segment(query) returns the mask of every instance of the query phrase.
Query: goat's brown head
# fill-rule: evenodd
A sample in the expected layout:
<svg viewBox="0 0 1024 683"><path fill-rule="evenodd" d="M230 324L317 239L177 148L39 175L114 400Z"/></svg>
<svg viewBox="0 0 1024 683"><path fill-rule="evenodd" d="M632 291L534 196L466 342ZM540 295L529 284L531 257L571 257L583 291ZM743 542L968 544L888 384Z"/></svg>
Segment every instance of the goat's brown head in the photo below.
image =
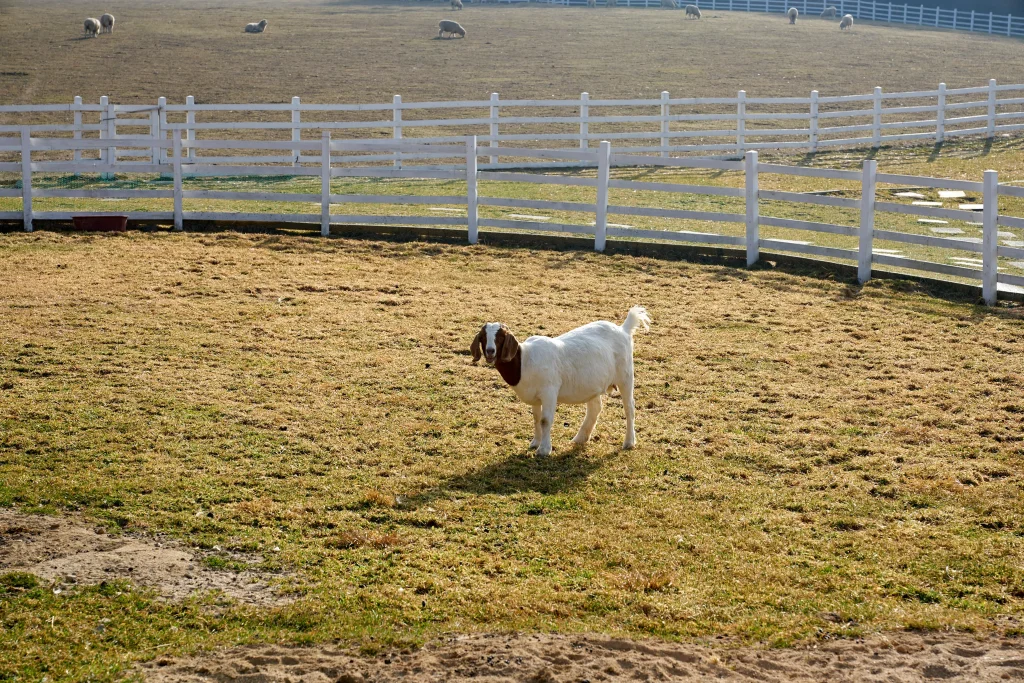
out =
<svg viewBox="0 0 1024 683"><path fill-rule="evenodd" d="M486 323L481 328L471 344L471 351L474 362L479 361L482 355L487 362L493 364L498 361L509 364L515 357L519 350L519 343L509 329L503 323Z"/></svg>

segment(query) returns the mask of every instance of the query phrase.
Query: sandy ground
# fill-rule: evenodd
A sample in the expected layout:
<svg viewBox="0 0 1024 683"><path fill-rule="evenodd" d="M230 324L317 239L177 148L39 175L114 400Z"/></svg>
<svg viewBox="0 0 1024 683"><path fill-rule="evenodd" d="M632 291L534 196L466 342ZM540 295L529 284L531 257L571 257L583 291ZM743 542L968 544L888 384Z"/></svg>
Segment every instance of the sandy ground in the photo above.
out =
<svg viewBox="0 0 1024 683"><path fill-rule="evenodd" d="M600 681L882 681L891 682L936 680L995 681L1024 679L1024 641L1017 639L980 639L964 635L899 633L858 640L828 641L809 648L768 650L753 648L719 648L696 645L659 643L594 636L524 635L474 635L448 638L411 653L386 655L371 659L333 648L258 646L237 648L181 660L159 659L144 666L142 673L149 683L194 683L212 681L339 683L407 681L469 681L538 683Z"/></svg>
<svg viewBox="0 0 1024 683"><path fill-rule="evenodd" d="M154 589L165 599L177 600L215 589L246 604L271 605L286 601L256 572L215 571L202 564L202 555L177 543L136 536L108 535L103 529L88 527L77 519L27 515L0 509L0 571L25 571L57 584L97 584L105 580L126 579L135 585Z"/></svg>

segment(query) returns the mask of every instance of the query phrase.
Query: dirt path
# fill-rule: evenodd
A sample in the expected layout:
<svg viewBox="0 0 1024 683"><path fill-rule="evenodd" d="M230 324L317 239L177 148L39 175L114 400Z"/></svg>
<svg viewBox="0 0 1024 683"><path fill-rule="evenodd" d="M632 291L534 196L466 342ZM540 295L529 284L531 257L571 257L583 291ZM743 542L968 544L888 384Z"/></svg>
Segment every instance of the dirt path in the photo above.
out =
<svg viewBox="0 0 1024 683"><path fill-rule="evenodd" d="M336 648L261 646L235 648L181 660L158 659L142 668L145 679L151 683L196 683L214 681L337 683L456 681L540 683L598 681L824 681L891 682L935 680L996 681L1024 679L1024 639L982 639L956 634L898 633L861 640L829 641L810 648L771 650L752 648L729 649L590 636L525 635L479 635L452 637L411 653L364 658Z"/></svg>
<svg viewBox="0 0 1024 683"><path fill-rule="evenodd" d="M250 571L213 570L203 563L204 554L196 552L177 543L136 536L112 536L77 519L30 515L0 509L0 571L26 571L46 580L63 584L97 584L107 580L124 579L136 585L154 589L164 598L174 600L215 589L246 604L271 605L288 601L276 593L260 574ZM258 558L233 558L225 553L227 559L243 559L250 563Z"/></svg>

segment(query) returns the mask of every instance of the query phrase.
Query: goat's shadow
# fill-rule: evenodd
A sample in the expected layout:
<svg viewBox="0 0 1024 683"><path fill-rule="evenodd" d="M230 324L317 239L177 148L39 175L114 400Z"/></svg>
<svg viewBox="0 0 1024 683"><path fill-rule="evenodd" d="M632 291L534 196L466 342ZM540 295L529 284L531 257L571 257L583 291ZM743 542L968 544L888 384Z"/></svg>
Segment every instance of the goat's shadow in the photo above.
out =
<svg viewBox="0 0 1024 683"><path fill-rule="evenodd" d="M573 447L549 456L537 456L532 452L518 452L500 461L450 477L437 485L412 497L407 503L413 508L451 492L457 492L478 495L508 495L524 492L534 492L546 495L568 491L577 488L594 472L604 465L606 457L587 456L585 447Z"/></svg>

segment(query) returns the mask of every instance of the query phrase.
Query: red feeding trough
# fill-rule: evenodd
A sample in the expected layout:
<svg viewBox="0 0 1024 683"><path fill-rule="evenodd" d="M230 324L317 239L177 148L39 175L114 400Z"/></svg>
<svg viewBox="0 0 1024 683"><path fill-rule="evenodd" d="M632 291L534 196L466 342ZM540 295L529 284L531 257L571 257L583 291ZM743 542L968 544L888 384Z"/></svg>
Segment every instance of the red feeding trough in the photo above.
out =
<svg viewBox="0 0 1024 683"><path fill-rule="evenodd" d="M102 216L73 216L72 219L75 230L106 232L121 232L126 230L128 216L108 215Z"/></svg>

